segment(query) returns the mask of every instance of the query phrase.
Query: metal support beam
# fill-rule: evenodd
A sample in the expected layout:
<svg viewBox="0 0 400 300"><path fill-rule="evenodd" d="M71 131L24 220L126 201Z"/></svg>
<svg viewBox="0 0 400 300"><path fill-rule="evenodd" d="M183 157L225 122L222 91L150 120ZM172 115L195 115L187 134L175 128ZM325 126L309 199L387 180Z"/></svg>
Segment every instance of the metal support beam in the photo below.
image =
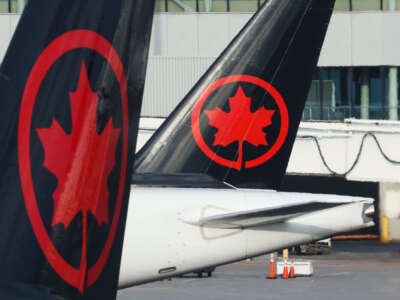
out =
<svg viewBox="0 0 400 300"><path fill-rule="evenodd" d="M213 7L213 0L204 0L205 10L205 12L211 12Z"/></svg>
<svg viewBox="0 0 400 300"><path fill-rule="evenodd" d="M322 74L322 69L320 68L318 68L319 87L319 93L320 111L320 120L324 120L324 109L323 105L324 95L324 84Z"/></svg>
<svg viewBox="0 0 400 300"><path fill-rule="evenodd" d="M396 6L396 0L389 0L388 6L388 10L393 11L395 11L397 7L396 8L397 4Z"/></svg>
<svg viewBox="0 0 400 300"><path fill-rule="evenodd" d="M17 13L23 14L22 13L24 9L26 4L26 0L17 0Z"/></svg>
<svg viewBox="0 0 400 300"><path fill-rule="evenodd" d="M383 120L387 118L385 109L386 103L386 84L385 80L386 76L386 67L382 66L378 69L380 69L380 76L381 94L381 119Z"/></svg>
<svg viewBox="0 0 400 300"><path fill-rule="evenodd" d="M379 193L380 223L381 241L385 243L393 241L400 241L400 207L399 203L400 193L400 183L386 183L380 182L379 187Z"/></svg>
<svg viewBox="0 0 400 300"><path fill-rule="evenodd" d="M389 75L388 73L389 81L389 119L392 120L398 120L398 104L399 106L398 99L398 71L397 67L389 67Z"/></svg>
<svg viewBox="0 0 400 300"><path fill-rule="evenodd" d="M195 9L186 4L181 0L173 0L174 2L186 12L194 12L195 10ZM197 1L196 3L198 3Z"/></svg>
<svg viewBox="0 0 400 300"><path fill-rule="evenodd" d="M349 67L351 68L348 68L347 78L347 82L348 90L347 88L348 96L349 114L350 119L352 116L353 118L353 67Z"/></svg>
<svg viewBox="0 0 400 300"><path fill-rule="evenodd" d="M361 78L361 119L369 119L370 98L370 82L369 73L367 68L362 69Z"/></svg>
<svg viewBox="0 0 400 300"><path fill-rule="evenodd" d="M398 120L398 71L397 67L390 67L389 70L389 119L392 120ZM389 10L391 11L395 11L397 7L396 2L398 1L394 0L389 0L388 5Z"/></svg>

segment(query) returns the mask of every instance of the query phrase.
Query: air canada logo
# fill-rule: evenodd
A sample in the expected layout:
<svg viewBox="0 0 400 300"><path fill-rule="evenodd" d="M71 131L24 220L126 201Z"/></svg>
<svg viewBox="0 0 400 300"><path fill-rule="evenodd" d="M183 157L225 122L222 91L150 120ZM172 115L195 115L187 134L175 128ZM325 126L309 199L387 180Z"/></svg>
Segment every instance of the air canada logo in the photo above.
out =
<svg viewBox="0 0 400 300"><path fill-rule="evenodd" d="M289 124L288 111L284 100L280 94L272 85L257 77L246 75L234 75L219 79L206 88L199 97L192 112L191 126L194 138L201 151L212 160L220 165L240 170L256 167L270 160L280 149L286 140ZM210 127L214 128L215 133L212 138L205 139L202 133ZM213 107L211 102L222 103L224 107ZM246 94L247 90L252 91L255 96L251 97ZM249 154L243 149L246 142L247 148ZM271 127L270 136L265 132ZM230 153L235 153L234 157L228 157ZM214 99L221 96L227 99ZM211 105L212 109L205 108ZM221 154L225 151L228 155Z"/></svg>
<svg viewBox="0 0 400 300"><path fill-rule="evenodd" d="M63 280L83 293L86 288L94 284L104 269L113 245L119 221L124 192L128 151L128 101L126 80L122 63L116 51L108 41L97 33L86 30L75 30L62 35L49 44L34 65L26 84L21 104L18 133L18 151L20 175L25 204L34 233L43 252L50 265ZM44 81L51 68L62 56L78 49L94 52L107 62L114 74L120 88L122 124L120 129L115 127L115 121L111 116L99 133L97 127L97 118L99 96L91 86L85 61L79 61L80 71L76 76L77 84L76 90L70 90L68 94L72 129L67 132L54 115L50 127L44 128L34 127L32 121L39 92ZM44 150L44 166L57 180L57 186L52 195L53 207L51 222L46 221L40 211L32 167L31 146L32 135L36 133ZM78 215L81 219L81 241L80 262L78 267L64 258L55 245L47 228L61 225L67 229ZM95 219L97 226L108 225L108 231L103 248L97 251L98 255L97 261L89 263L88 256L88 213ZM116 166L116 155L120 164L118 176L119 184L115 193L115 205L111 216L109 209L110 192L107 183L110 174ZM60 99L50 97L47 101L57 101ZM120 151L117 151L117 143L121 143Z"/></svg>

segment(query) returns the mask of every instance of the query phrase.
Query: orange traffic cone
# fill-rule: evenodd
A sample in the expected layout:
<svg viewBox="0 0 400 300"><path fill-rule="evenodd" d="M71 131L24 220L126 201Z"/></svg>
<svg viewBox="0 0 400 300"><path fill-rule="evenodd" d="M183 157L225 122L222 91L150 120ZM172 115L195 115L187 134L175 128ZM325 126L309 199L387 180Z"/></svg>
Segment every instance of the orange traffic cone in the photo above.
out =
<svg viewBox="0 0 400 300"><path fill-rule="evenodd" d="M275 279L277 278L275 268L275 264L274 255L273 252L270 256L270 260L269 267L270 267L268 279Z"/></svg>
<svg viewBox="0 0 400 300"><path fill-rule="evenodd" d="M295 278L295 273L294 262L292 259L290 267L289 278Z"/></svg>
<svg viewBox="0 0 400 300"><path fill-rule="evenodd" d="M286 258L284 261L284 265L282 277L284 279L288 279L289 277L288 270L288 266Z"/></svg>

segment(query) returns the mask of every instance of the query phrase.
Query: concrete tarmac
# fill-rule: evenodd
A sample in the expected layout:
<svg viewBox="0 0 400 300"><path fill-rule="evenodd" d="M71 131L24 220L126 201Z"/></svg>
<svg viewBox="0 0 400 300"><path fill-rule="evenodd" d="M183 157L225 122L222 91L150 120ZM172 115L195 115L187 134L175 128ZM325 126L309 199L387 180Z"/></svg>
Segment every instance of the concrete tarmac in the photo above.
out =
<svg viewBox="0 0 400 300"><path fill-rule="evenodd" d="M218 300L226 299L233 300L254 299L295 300L299 299L316 300L324 299L357 300L400 299L400 245L382 245L377 242L333 242L333 252L327 255L307 256L299 256L298 259L311 259L314 266L314 276L287 280L280 279L272 280L266 280L266 263L264 259L256 259L250 262L241 262L217 268L212 278L198 278L194 275L187 275L182 278L174 278L170 281L166 280L120 290L118 294L118 300L142 299L147 300L165 299Z"/></svg>

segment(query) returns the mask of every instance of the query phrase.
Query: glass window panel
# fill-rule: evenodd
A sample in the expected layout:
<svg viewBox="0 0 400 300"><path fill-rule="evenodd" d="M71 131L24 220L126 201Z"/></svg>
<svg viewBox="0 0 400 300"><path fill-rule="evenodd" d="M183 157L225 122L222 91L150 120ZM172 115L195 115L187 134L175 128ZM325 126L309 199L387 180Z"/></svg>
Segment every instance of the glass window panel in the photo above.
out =
<svg viewBox="0 0 400 300"><path fill-rule="evenodd" d="M371 105L379 106L382 102L382 97L383 93L382 86L381 75L380 68L378 67L370 67L368 69L370 81L370 101Z"/></svg>
<svg viewBox="0 0 400 300"><path fill-rule="evenodd" d="M0 13L8 13L9 11L9 1L7 0L0 0Z"/></svg>
<svg viewBox="0 0 400 300"><path fill-rule="evenodd" d="M227 0L214 0L213 2L213 6L212 11L217 12L226 12L227 10Z"/></svg>
<svg viewBox="0 0 400 300"><path fill-rule="evenodd" d="M342 120L353 115L359 115L359 105L358 108L358 113L356 106L351 109L349 100L352 94L355 99L357 93L356 88L356 82L349 68L341 67L330 67L328 68L317 68L313 75L313 80L310 88L306 105L303 114L303 119L308 120L322 119L329 120ZM320 79L322 79L323 107L320 104L321 83ZM349 83L353 88L350 92ZM323 112L321 116L321 107Z"/></svg>
<svg viewBox="0 0 400 300"><path fill-rule="evenodd" d="M165 0L156 0L155 3L155 12L165 12Z"/></svg>
<svg viewBox="0 0 400 300"><path fill-rule="evenodd" d="M350 0L336 0L335 6L335 10L342 11L349 11L350 9Z"/></svg>
<svg viewBox="0 0 400 300"><path fill-rule="evenodd" d="M383 0L383 9L385 10L389 10L389 4L390 2L394 2L395 6L395 10L400 10L400 0Z"/></svg>
<svg viewBox="0 0 400 300"><path fill-rule="evenodd" d="M352 5L353 11L363 11L376 10L380 10L380 0L352 0Z"/></svg>
<svg viewBox="0 0 400 300"><path fill-rule="evenodd" d="M25 5L26 1L27 0L12 0L11 3L11 13L22 13L22 11Z"/></svg>
<svg viewBox="0 0 400 300"><path fill-rule="evenodd" d="M196 1L194 0L169 0L168 3L168 11L171 12L195 12L196 10Z"/></svg>
<svg viewBox="0 0 400 300"><path fill-rule="evenodd" d="M11 3L11 12L14 13L22 13L23 10L27 1L28 0L12 0Z"/></svg>
<svg viewBox="0 0 400 300"><path fill-rule="evenodd" d="M202 12L226 12L227 10L227 0L199 0L199 11Z"/></svg>
<svg viewBox="0 0 400 300"><path fill-rule="evenodd" d="M230 0L230 11L235 12L255 12L258 8L258 0Z"/></svg>
<svg viewBox="0 0 400 300"><path fill-rule="evenodd" d="M327 68L327 80L331 81L332 87L332 91L334 100L333 101L334 105L342 105L342 95L341 90L342 92L341 81L341 72L339 68Z"/></svg>
<svg viewBox="0 0 400 300"><path fill-rule="evenodd" d="M21 13L27 1L28 0L10 0L12 1L6 0L0 0L0 13L10 13L8 12L15 13Z"/></svg>

